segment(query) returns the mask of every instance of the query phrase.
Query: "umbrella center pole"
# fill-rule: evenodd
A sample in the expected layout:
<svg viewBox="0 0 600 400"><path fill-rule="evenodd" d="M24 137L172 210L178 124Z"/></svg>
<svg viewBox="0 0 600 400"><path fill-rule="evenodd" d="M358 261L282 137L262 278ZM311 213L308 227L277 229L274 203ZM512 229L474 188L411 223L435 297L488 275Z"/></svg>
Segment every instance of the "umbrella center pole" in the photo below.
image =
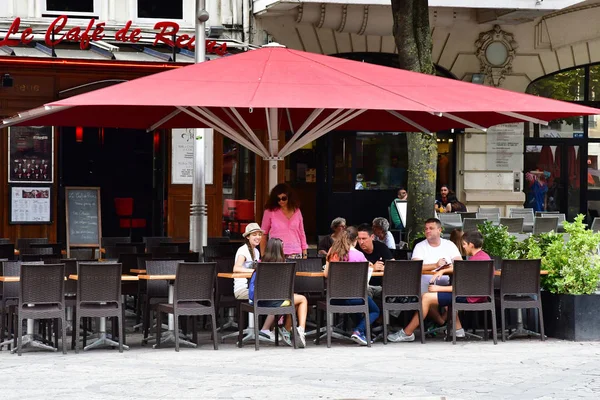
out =
<svg viewBox="0 0 600 400"><path fill-rule="evenodd" d="M204 129L196 129L194 144L194 168L192 194L192 203L190 207L190 247L191 251L198 252L201 257L203 256L203 246L207 246L207 206L205 203L205 152Z"/></svg>

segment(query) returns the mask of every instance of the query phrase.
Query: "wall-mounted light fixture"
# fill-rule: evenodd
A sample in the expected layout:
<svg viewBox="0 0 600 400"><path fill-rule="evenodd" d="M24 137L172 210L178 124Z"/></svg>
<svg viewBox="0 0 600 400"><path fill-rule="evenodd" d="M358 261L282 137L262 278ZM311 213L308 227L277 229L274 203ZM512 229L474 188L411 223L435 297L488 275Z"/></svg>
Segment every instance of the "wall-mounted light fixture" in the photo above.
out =
<svg viewBox="0 0 600 400"><path fill-rule="evenodd" d="M83 141L83 127L79 126L77 126L75 132L76 142L78 143L82 143Z"/></svg>

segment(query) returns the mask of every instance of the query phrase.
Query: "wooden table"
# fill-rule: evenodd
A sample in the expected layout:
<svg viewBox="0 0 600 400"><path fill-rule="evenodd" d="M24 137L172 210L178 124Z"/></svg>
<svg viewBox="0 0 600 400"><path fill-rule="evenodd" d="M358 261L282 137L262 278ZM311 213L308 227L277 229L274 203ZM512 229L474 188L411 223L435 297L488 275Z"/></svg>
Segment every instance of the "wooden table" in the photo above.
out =
<svg viewBox="0 0 600 400"><path fill-rule="evenodd" d="M157 342L159 339L161 344L170 343L174 343L175 335L176 334L180 335L180 344L187 345L191 347L198 347L195 343L191 342L188 337L179 334L179 332L174 332L174 315L169 313L168 320L168 331L162 333L161 338L157 338ZM168 302L173 305L174 299L174 282L176 278L176 274L170 275L153 275L143 274L136 277L142 280L164 280L168 281ZM153 348L157 347L156 343Z"/></svg>
<svg viewBox="0 0 600 400"><path fill-rule="evenodd" d="M137 281L139 280L138 276L130 275L121 275L121 280L124 281ZM76 274L70 274L68 278L72 280L78 280L78 275Z"/></svg>
<svg viewBox="0 0 600 400"><path fill-rule="evenodd" d="M130 269L131 274L132 273L139 274L146 274L146 269Z"/></svg>

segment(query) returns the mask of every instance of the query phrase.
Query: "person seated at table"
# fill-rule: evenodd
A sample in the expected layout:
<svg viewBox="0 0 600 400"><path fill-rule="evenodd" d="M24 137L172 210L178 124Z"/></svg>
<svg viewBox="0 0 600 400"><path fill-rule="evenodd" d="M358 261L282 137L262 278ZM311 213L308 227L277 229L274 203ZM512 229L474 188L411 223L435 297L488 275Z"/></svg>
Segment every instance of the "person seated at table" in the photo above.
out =
<svg viewBox="0 0 600 400"><path fill-rule="evenodd" d="M298 337L300 340L299 347L304 348L306 344L305 331L308 307L308 303L306 297L300 294L294 293L294 305L296 309L297 319L298 325L297 329ZM270 238L267 243L265 253L261 259L261 262L286 262L283 247L283 242L277 238ZM291 346L292 319L290 315L287 315L285 325L278 328L280 336L287 345ZM289 299L283 302L277 301L270 302L273 304L259 304L262 306L267 306L278 307L287 302L289 303ZM254 280L253 278L250 283L253 293Z"/></svg>
<svg viewBox="0 0 600 400"><path fill-rule="evenodd" d="M373 232L372 225L368 224L363 224L358 227L358 245L356 249L363 253L366 259L371 263L371 267L376 271L383 271L385 261L394 259L393 255L390 249L383 243L375 240L375 236ZM382 288L380 285L369 285L369 295L375 300L376 304L381 304Z"/></svg>
<svg viewBox="0 0 600 400"><path fill-rule="evenodd" d="M404 226L400 217L396 204L399 201L408 201L408 196L407 191L404 187L400 187L397 192L397 197L392 202L390 206L390 212L391 222L395 229L403 230Z"/></svg>
<svg viewBox="0 0 600 400"><path fill-rule="evenodd" d="M442 316L437 313L433 315L429 311L440 306L446 307L452 304L452 286L443 286L437 285L437 280L444 274L449 274L453 272L453 265L446 269L438 271L431 277L428 292L422 295L422 305L423 313L434 318L439 325L445 324L447 316ZM483 242L483 235L478 231L469 231L464 233L462 240L462 246L470 261L490 260L490 256L486 252L482 250ZM394 342L411 341L415 340L414 330L419 326L419 317L417 311L407 326L397 332L388 334L388 340ZM488 301L487 297L457 297L456 302L478 303ZM456 337L465 337L465 332L457 315L456 324Z"/></svg>
<svg viewBox="0 0 600 400"><path fill-rule="evenodd" d="M327 255L324 273L324 277L328 277L329 262L363 262L368 261L362 253L356 249L356 243L358 239L358 233L357 229L353 227L348 227L345 232L337 237L334 242ZM367 345L368 343L365 334L365 328L366 328L364 315L360 313L360 318L351 335L352 340L361 345ZM373 324L379 315L379 308L369 295L368 300L369 318L370 324ZM363 304L361 299L347 299L343 300L333 300L334 304L358 305Z"/></svg>
<svg viewBox="0 0 600 400"><path fill-rule="evenodd" d="M394 238L392 234L389 230L390 226L388 220L382 217L376 217L372 222L372 228L374 236L374 240L378 242L384 243L389 249L394 250L396 249L396 244Z"/></svg>
<svg viewBox="0 0 600 400"><path fill-rule="evenodd" d="M253 273L256 265L260 258L259 247L264 233L258 224L254 222L246 226L243 236L246 243L239 247L235 255L235 263L233 269L233 273ZM249 299L249 292L248 279L244 278L234 278L234 295L236 299L243 300ZM274 334L269 330L273 324L274 320L274 316L268 316L260 332L261 336L274 341Z"/></svg>
<svg viewBox="0 0 600 400"><path fill-rule="evenodd" d="M346 229L346 220L341 217L337 217L332 221L330 226L333 233L330 235L324 236L318 244L318 254L322 255L326 255L333 243L333 242L338 235Z"/></svg>
<svg viewBox="0 0 600 400"><path fill-rule="evenodd" d="M455 228L451 231L449 240L454 243L459 250L460 253L463 258L463 260L466 256L466 254L462 246L462 239L463 233L462 229L459 228Z"/></svg>

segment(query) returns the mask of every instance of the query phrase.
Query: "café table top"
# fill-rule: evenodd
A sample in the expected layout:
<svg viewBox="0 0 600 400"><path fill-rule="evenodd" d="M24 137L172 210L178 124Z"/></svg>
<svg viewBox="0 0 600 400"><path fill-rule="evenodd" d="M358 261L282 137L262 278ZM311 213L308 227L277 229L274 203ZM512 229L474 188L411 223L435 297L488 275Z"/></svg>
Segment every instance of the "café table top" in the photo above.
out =
<svg viewBox="0 0 600 400"><path fill-rule="evenodd" d="M146 273L146 269L130 269L131 274L132 273L139 274L144 274Z"/></svg>
<svg viewBox="0 0 600 400"><path fill-rule="evenodd" d="M139 281L138 276L130 275L122 275L121 278L122 281ZM76 274L71 274L70 276L69 274L69 279L74 280L78 280L78 275Z"/></svg>
<svg viewBox="0 0 600 400"><path fill-rule="evenodd" d="M144 280L173 280L177 279L175 274L159 275L153 275L141 274L143 275L138 275L137 278Z"/></svg>
<svg viewBox="0 0 600 400"><path fill-rule="evenodd" d="M252 273L242 273L239 272L235 273L219 273L217 276L221 278L227 278L231 279L236 278L251 278ZM322 271L309 272L303 271L296 272L296 276L305 277L324 277L324 272ZM384 277L384 271L375 271L372 273L372 277ZM422 274L425 275L432 275L435 273L432 271L423 271ZM544 270L540 270L540 275L548 275L548 271ZM495 276L501 276L501 270L495 270Z"/></svg>

